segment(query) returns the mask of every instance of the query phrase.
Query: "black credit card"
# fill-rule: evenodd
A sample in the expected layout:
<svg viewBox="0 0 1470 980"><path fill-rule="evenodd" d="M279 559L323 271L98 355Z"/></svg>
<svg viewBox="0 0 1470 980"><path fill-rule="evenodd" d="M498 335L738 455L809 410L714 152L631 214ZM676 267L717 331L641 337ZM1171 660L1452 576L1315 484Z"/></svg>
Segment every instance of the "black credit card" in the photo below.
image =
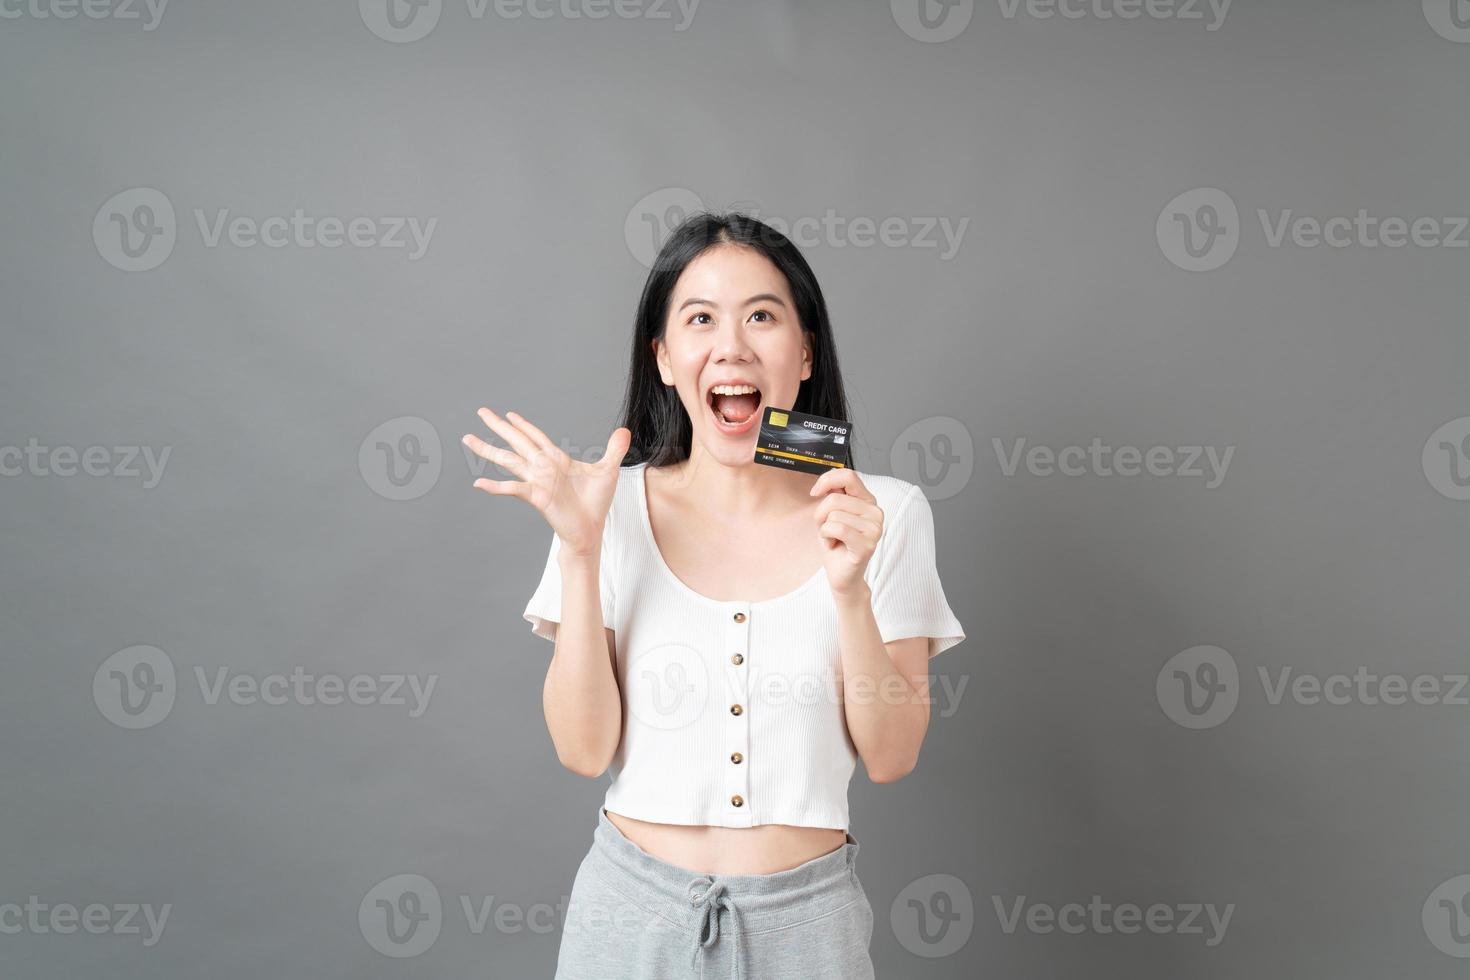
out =
<svg viewBox="0 0 1470 980"><path fill-rule="evenodd" d="M767 406L764 410L754 456L755 462L819 475L832 469L851 467L850 447L852 428L849 422Z"/></svg>

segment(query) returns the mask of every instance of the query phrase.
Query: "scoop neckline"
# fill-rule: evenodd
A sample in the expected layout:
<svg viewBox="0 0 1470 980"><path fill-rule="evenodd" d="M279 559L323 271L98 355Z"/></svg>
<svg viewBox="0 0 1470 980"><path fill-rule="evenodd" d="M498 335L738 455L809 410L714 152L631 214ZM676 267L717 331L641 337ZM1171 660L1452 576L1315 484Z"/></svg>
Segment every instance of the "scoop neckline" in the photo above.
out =
<svg viewBox="0 0 1470 980"><path fill-rule="evenodd" d="M826 565L820 566L814 574L803 583L787 593L767 599L757 600L729 599L723 600L715 599L696 591L676 575L666 561L656 541L652 528L646 488L646 472L649 465L645 462L636 465L635 479L640 519L643 535L656 564L662 575L670 581L672 585L689 597L707 605L722 607L740 606L751 608L768 606L784 602L796 597L807 591L826 575Z"/></svg>

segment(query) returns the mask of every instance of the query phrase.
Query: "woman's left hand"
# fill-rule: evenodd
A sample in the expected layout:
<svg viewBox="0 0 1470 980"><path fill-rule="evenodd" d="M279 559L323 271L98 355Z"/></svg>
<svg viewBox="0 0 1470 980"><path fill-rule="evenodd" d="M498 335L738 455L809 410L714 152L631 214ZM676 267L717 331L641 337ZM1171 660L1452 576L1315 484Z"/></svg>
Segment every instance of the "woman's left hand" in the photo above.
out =
<svg viewBox="0 0 1470 980"><path fill-rule="evenodd" d="M824 495L815 512L818 533L825 546L823 557L829 584L835 598L860 594L866 587L864 572L882 534L883 512L853 469L843 468L824 472L815 482L810 491L813 496Z"/></svg>

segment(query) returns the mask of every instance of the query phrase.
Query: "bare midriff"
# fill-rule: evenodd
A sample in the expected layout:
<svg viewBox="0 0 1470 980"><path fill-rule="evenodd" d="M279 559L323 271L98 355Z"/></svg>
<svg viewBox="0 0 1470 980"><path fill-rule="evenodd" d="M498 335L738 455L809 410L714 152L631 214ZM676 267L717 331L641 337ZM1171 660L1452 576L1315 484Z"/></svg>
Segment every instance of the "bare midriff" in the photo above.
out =
<svg viewBox="0 0 1470 980"><path fill-rule="evenodd" d="M840 829L771 824L745 828L733 828L703 825L679 825L642 821L607 810L608 819L632 842L651 856L695 873L733 875L768 874L793 868L842 847L847 842L847 831Z"/></svg>

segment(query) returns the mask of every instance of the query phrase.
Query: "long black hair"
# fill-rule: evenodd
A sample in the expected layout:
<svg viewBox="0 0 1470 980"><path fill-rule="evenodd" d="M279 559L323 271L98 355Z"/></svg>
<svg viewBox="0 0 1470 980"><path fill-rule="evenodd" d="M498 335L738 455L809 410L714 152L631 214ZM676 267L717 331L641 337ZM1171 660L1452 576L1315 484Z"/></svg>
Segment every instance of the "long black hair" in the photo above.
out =
<svg viewBox="0 0 1470 980"><path fill-rule="evenodd" d="M689 263L713 246L731 244L755 249L771 261L784 276L794 300L799 323L812 347L811 377L801 382L794 406L776 406L837 419L850 418L826 304L814 274L796 246L782 233L754 217L737 212L698 212L688 217L671 234L658 253L642 291L635 318L627 387L621 411L623 423L633 434L623 467L646 462L653 468L680 462L690 457L693 426L674 386L665 386L657 370L652 344L664 334L671 293L678 279Z"/></svg>

